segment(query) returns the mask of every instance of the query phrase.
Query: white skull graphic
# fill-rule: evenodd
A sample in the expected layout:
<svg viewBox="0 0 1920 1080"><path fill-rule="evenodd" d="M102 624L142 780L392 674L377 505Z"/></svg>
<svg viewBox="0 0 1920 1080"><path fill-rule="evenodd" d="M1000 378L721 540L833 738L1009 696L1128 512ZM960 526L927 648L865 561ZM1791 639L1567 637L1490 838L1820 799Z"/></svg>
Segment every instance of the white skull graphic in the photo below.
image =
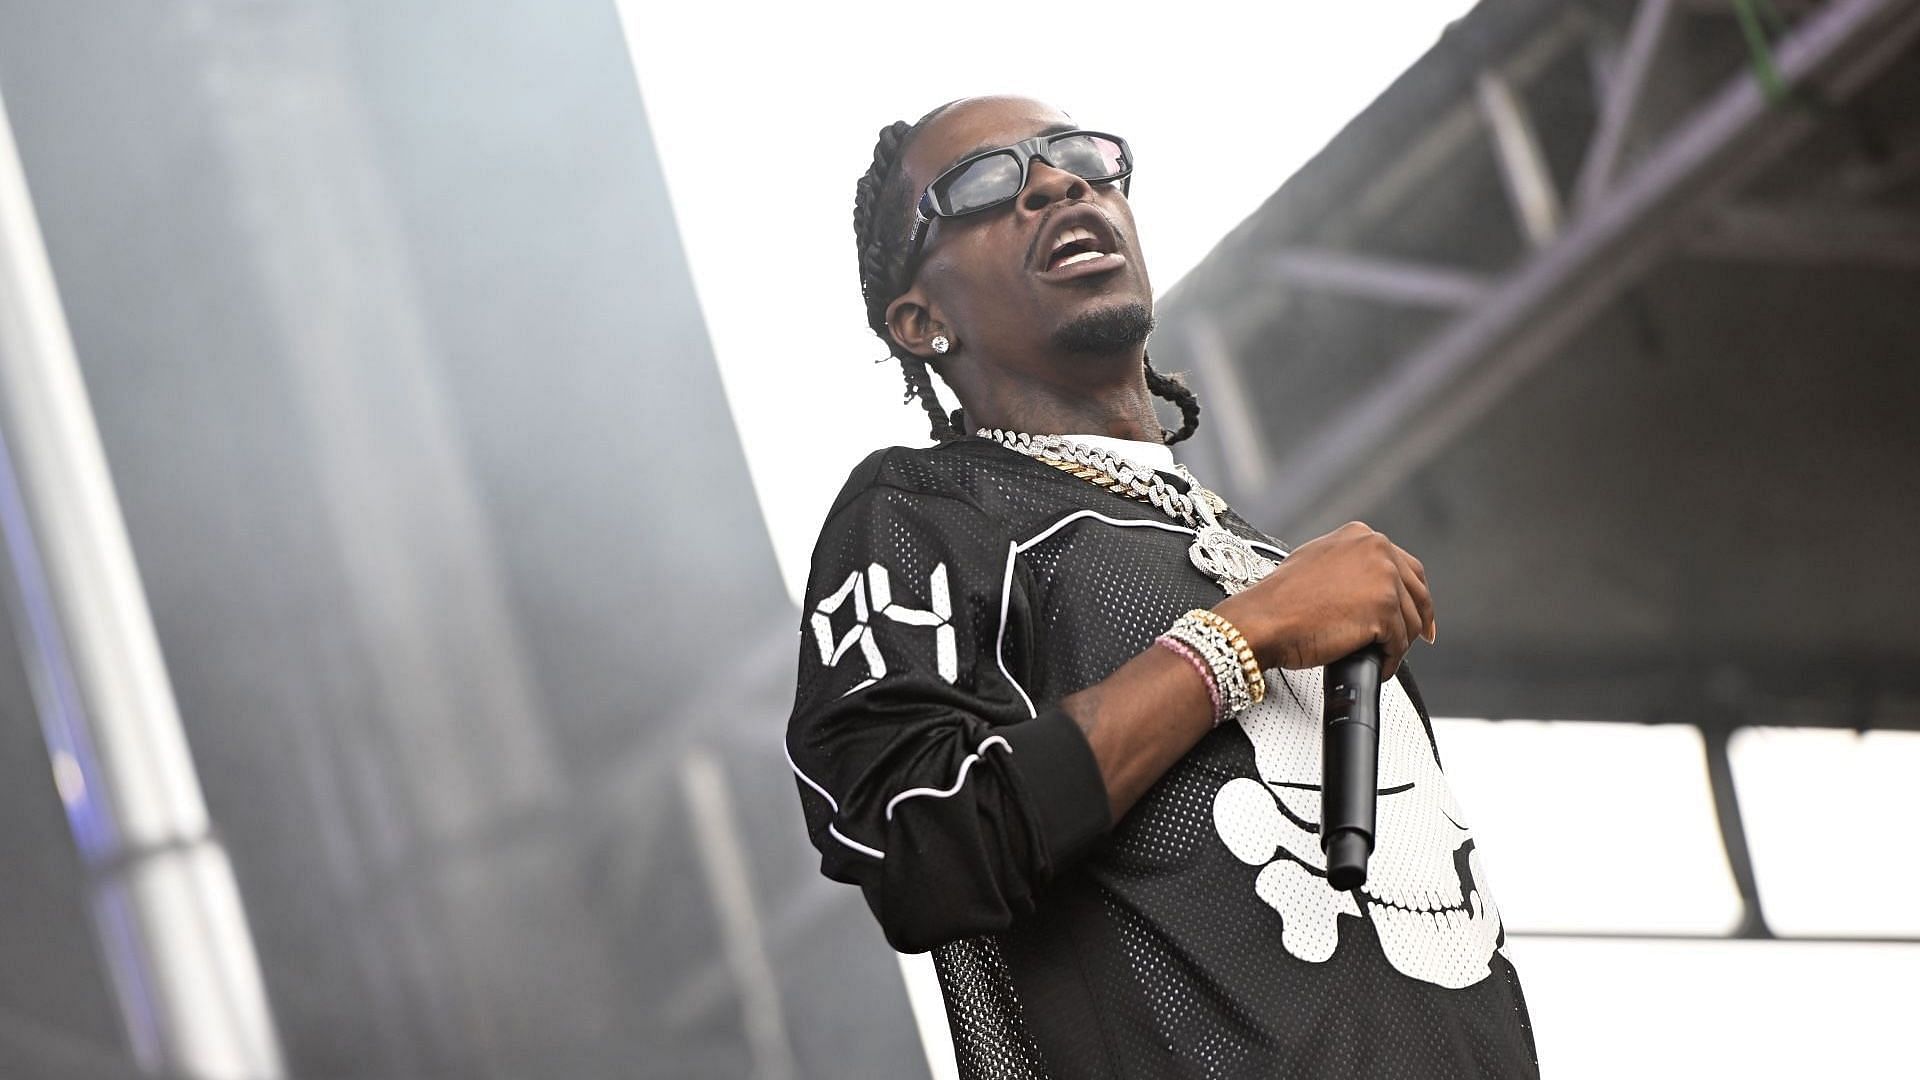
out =
<svg viewBox="0 0 1920 1080"><path fill-rule="evenodd" d="M1360 897L1367 911L1364 923L1354 894L1336 892L1327 884L1318 830L1321 797L1322 671L1268 671L1265 702L1243 712L1238 720L1254 746L1260 778L1235 778L1221 788L1214 801L1215 826L1230 852L1249 865L1264 865L1256 881L1256 893L1282 917L1282 944L1293 957L1312 962L1326 962L1337 948L1341 913L1350 916L1349 933L1371 924L1390 963L1402 974L1449 988L1467 987L1485 977L1501 933L1500 919L1464 819L1433 754L1418 714L1397 680L1383 684L1376 845Z"/></svg>

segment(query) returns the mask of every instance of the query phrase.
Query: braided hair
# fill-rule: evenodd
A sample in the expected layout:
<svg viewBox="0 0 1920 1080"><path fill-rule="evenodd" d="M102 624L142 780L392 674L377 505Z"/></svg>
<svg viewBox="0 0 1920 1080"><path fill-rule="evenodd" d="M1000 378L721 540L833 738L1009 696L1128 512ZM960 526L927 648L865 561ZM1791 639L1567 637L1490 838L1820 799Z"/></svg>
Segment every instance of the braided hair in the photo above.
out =
<svg viewBox="0 0 1920 1080"><path fill-rule="evenodd" d="M931 111L914 123L896 121L880 130L870 167L857 183L853 218L861 286L870 327L901 365L906 388L903 403L918 399L930 420L930 436L938 442L950 441L964 433L963 411L944 412L931 379L927 361L898 345L889 330L886 318L888 304L906 287L903 278L912 211L912 193L905 190L907 178L903 165L906 148L923 127L956 102L950 102ZM1200 408L1196 397L1179 375L1165 375L1152 367L1150 359L1145 361L1146 382L1151 393L1176 404L1182 415L1182 426L1176 431L1163 431L1163 440L1170 445L1190 437L1198 428Z"/></svg>
<svg viewBox="0 0 1920 1080"><path fill-rule="evenodd" d="M1186 384L1183 375L1179 373L1164 374L1153 367L1150 359L1143 354L1147 385L1151 393L1175 404L1182 415L1182 426L1177 430L1163 432L1163 441L1169 444L1180 442L1192 436L1198 428L1201 409L1195 394Z"/></svg>

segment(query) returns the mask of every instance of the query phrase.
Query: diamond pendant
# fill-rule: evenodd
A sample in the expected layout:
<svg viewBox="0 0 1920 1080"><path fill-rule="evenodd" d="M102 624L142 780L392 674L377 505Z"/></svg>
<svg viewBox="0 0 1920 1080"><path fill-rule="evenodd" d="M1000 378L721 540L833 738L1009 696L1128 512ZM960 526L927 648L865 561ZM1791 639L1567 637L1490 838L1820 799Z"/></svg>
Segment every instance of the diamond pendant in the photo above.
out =
<svg viewBox="0 0 1920 1080"><path fill-rule="evenodd" d="M1230 595L1237 594L1263 579L1278 567L1278 563L1258 553L1247 540L1221 526L1216 517L1215 503L1225 507L1212 492L1196 484L1193 487L1195 508L1201 521L1189 553L1190 559L1199 570L1215 580Z"/></svg>
<svg viewBox="0 0 1920 1080"><path fill-rule="evenodd" d="M1255 551L1246 540L1216 524L1206 524L1199 529L1189 551L1190 559L1197 568L1212 578L1231 596L1243 591L1270 574L1279 565Z"/></svg>

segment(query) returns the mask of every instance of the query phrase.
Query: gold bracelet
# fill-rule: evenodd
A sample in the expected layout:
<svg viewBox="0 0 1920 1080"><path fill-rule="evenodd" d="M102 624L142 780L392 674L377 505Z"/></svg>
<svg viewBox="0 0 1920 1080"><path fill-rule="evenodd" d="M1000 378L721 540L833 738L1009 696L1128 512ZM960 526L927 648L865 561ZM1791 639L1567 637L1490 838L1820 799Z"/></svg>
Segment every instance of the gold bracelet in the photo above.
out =
<svg viewBox="0 0 1920 1080"><path fill-rule="evenodd" d="M1261 667L1244 635L1227 619L1208 609L1193 609L1188 614L1217 629L1224 635L1236 653L1247 681L1249 693L1252 703L1257 704L1263 701L1266 687Z"/></svg>

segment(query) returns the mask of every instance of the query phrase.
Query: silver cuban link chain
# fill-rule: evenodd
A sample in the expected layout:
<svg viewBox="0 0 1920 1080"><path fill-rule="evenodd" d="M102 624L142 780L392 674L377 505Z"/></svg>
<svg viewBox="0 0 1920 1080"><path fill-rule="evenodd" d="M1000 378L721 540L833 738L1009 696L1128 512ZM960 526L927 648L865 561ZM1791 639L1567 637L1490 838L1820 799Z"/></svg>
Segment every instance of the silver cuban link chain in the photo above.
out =
<svg viewBox="0 0 1920 1080"><path fill-rule="evenodd" d="M1058 435L1039 435L981 427L976 435L1089 481L1115 493L1147 503L1196 531L1188 554L1195 567L1218 583L1229 595L1242 591L1270 574L1279 564L1256 551L1247 540L1221 525L1217 517L1228 510L1227 502L1199 483L1184 466L1176 465L1175 472L1190 485L1190 492L1180 492L1155 470L1140 467L1113 453Z"/></svg>

